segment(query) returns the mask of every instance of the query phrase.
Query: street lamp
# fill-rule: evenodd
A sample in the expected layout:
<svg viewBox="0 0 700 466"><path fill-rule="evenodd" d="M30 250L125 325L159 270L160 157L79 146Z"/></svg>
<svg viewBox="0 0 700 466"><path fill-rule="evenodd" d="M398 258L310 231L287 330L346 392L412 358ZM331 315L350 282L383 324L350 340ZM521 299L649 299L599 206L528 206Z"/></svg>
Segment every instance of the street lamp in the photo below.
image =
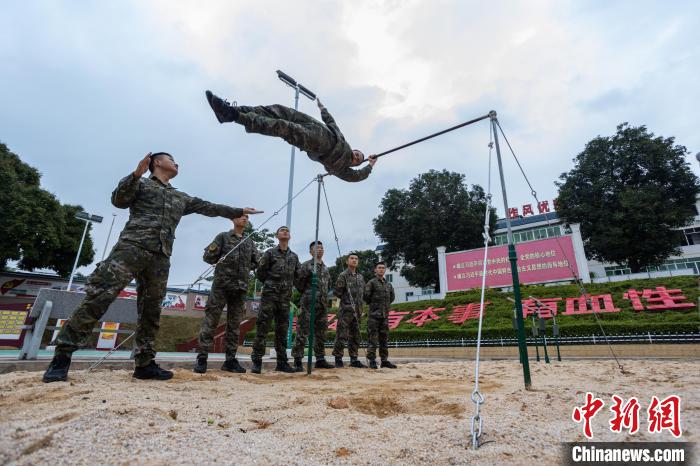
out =
<svg viewBox="0 0 700 466"><path fill-rule="evenodd" d="M316 96L313 92L299 83L290 76L280 70L276 70L279 79L289 86L295 89L295 104L294 109L298 110L299 93L302 94L311 100L315 100ZM291 228L292 199L293 195L294 160L295 150L295 146L292 146L291 151L290 170L288 192L288 202L286 210L286 227Z"/></svg>
<svg viewBox="0 0 700 466"><path fill-rule="evenodd" d="M72 271L71 272L67 289L70 292L73 280L73 279L78 263L85 237L87 232L88 226L90 222L97 223L101 223L104 217L95 215L91 215L86 212L78 212L74 217L85 222L85 226L80 243Z"/></svg>

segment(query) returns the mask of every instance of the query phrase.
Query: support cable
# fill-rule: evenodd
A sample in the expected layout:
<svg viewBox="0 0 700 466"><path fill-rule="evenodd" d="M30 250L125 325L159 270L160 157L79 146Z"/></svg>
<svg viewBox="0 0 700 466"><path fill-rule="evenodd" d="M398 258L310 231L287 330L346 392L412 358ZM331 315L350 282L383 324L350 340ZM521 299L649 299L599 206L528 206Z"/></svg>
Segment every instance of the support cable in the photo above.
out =
<svg viewBox="0 0 700 466"><path fill-rule="evenodd" d="M484 251L479 316L478 329L476 347L476 356L474 374L474 388L470 397L475 406L475 414L471 417L470 428L473 449L479 448L479 441L482 434L483 420L480 413L480 407L484 402L484 398L479 389L480 349L482 332L487 272L487 262L490 237L491 191L491 163L493 146L494 146L492 137L493 131L492 125L488 125L490 129L489 153L488 176L487 186L486 205L484 217L484 228L483 232L484 246Z"/></svg>
<svg viewBox="0 0 700 466"><path fill-rule="evenodd" d="M619 369L622 374L627 373L618 359L604 329L600 318L597 312L593 309L591 296L585 287L582 280L579 276L578 272L573 268L572 263L567 256L558 236L554 236L558 246L566 259L567 265L572 274L579 289L586 301L587 308L591 309L596 321L613 358ZM531 194L539 206L539 202L538 196L524 170L511 145L501 126L499 121L495 121L498 127L525 180L531 191ZM546 211L544 215L547 222L548 227L553 226Z"/></svg>
<svg viewBox="0 0 700 466"><path fill-rule="evenodd" d="M325 188L325 184L322 184L322 187L327 208L337 248L339 257L342 257L341 249L339 244L339 240L331 211L330 206ZM354 299L349 289L347 289L348 296L349 296L353 312L356 312L356 308ZM357 317L359 326L361 315L361 311ZM367 349L364 347L365 357L366 355ZM346 271L347 267L343 270Z"/></svg>
<svg viewBox="0 0 700 466"><path fill-rule="evenodd" d="M256 228L252 230L249 234L217 261L215 264L211 265L194 280L189 286L190 289L200 281L214 271L217 265L222 262L234 251L257 231L270 221L274 217L305 190L313 183L317 181L318 177L316 176L306 185L300 190L288 201Z"/></svg>

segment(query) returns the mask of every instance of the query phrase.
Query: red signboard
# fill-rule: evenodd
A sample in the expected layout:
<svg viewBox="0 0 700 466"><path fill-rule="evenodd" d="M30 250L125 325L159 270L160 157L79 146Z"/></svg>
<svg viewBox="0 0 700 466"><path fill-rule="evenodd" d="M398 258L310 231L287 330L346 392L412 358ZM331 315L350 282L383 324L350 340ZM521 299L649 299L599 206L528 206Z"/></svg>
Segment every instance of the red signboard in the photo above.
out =
<svg viewBox="0 0 700 466"><path fill-rule="evenodd" d="M558 237L516 244L518 272L521 283L538 283L572 279L575 278L572 270L578 272L571 236ZM449 292L481 287L483 272L483 264L484 248L446 254L447 287ZM487 287L512 286L511 266L508 257L508 245L503 246L489 247L486 270L487 278L486 283Z"/></svg>

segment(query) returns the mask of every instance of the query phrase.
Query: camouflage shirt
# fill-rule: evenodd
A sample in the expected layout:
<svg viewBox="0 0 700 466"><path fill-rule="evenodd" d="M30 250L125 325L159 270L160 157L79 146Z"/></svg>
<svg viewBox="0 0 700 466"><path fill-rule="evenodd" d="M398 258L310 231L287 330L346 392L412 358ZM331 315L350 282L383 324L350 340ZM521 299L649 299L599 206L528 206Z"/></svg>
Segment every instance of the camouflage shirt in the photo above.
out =
<svg viewBox="0 0 700 466"><path fill-rule="evenodd" d="M334 288L334 295L340 299L340 309L352 309L354 304L356 312L360 312L363 304L362 301L364 282L363 276L357 272L353 273L348 269L346 269L339 275Z"/></svg>
<svg viewBox="0 0 700 466"><path fill-rule="evenodd" d="M299 273L296 283L296 287L303 296L304 299L308 299L311 297L312 277L314 266L314 260L310 259L302 264ZM328 268L322 261L317 264L317 300L327 307L328 304L328 294L331 277Z"/></svg>
<svg viewBox="0 0 700 466"><path fill-rule="evenodd" d="M290 249L283 251L278 246L266 250L260 261L256 272L258 279L264 283L262 294L262 299L285 302L291 300L293 285L298 275L300 267L300 263L296 254Z"/></svg>
<svg viewBox="0 0 700 466"><path fill-rule="evenodd" d="M204 251L203 260L210 264L216 264L222 257L226 257L222 262L216 265L214 276L214 285L222 285L227 284L236 286L239 290L247 290L251 270L257 268L260 256L254 242L249 238L242 242L243 238L238 236L232 231L220 232Z"/></svg>
<svg viewBox="0 0 700 466"><path fill-rule="evenodd" d="M194 213L215 217L238 218L244 213L242 209L208 202L177 190L169 184L164 184L154 176L147 178L135 178L132 173L122 179L112 194L112 204L119 208L129 208L130 213L128 221L120 235L119 240L133 243L144 249L154 252L160 252L169 257L172 252L172 245L175 238L175 230L182 216Z"/></svg>
<svg viewBox="0 0 700 466"><path fill-rule="evenodd" d="M395 297L393 286L384 278L380 279L376 277L367 282L364 288L364 300L369 306L369 315L375 317L382 317L387 318L390 304L394 301Z"/></svg>
<svg viewBox="0 0 700 466"><path fill-rule="evenodd" d="M322 163L324 167L330 174L349 182L354 182L361 181L367 178L372 170L372 166L368 165L360 169L355 169L351 168L352 160L352 149L345 139L342 133L327 109L324 106L321 110L321 117L326 126L335 137L335 143L330 152L323 154L307 153L312 160Z"/></svg>

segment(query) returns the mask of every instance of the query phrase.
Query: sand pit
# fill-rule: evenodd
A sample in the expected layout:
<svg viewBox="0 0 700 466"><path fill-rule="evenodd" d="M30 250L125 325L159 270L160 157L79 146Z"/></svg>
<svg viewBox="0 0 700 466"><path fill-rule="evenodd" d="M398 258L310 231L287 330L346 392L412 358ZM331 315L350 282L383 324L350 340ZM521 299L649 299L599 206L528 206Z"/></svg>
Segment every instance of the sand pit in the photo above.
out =
<svg viewBox="0 0 700 466"><path fill-rule="evenodd" d="M582 403L584 391L591 390L606 401L606 407L593 421L595 441L674 440L670 433L646 434L645 410L651 396L681 395L683 441L700 441L700 361L623 361L629 374L621 375L612 361L567 361L548 365L532 363L533 391L524 391L520 366L507 360L482 362L484 445L476 452L468 448L468 421L474 409L467 396L472 387L473 363L413 363L399 365L399 369L374 371L355 369L316 371L313 376L267 372L260 376L227 374L214 369L202 376L180 368L171 382L132 381L131 371L72 372L70 383L41 384L40 373L16 372L0 376L0 463L23 464L137 463L144 464L329 464L461 464L472 463L491 464L560 463L559 442L584 440L580 426L570 420L573 407ZM642 404L641 431L634 435L611 433L608 428L610 395L636 396Z"/></svg>

